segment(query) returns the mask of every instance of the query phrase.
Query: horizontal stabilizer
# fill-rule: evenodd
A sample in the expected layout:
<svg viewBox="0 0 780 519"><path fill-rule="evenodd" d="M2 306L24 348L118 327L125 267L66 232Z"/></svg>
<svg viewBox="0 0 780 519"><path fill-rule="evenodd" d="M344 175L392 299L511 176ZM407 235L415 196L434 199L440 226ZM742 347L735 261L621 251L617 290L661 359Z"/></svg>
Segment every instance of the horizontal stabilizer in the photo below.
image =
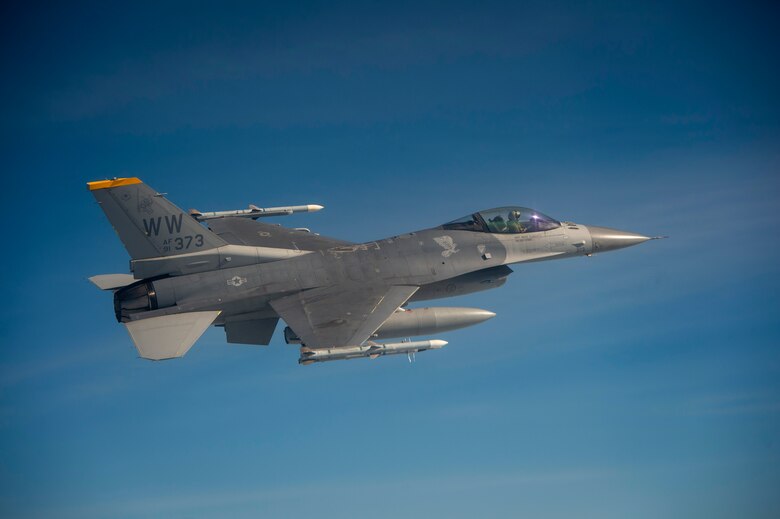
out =
<svg viewBox="0 0 780 519"><path fill-rule="evenodd" d="M124 323L141 357L153 360L160 360L180 357L184 355L219 315L221 311L205 311L178 314L145 319Z"/></svg>
<svg viewBox="0 0 780 519"><path fill-rule="evenodd" d="M87 279L102 290L114 290L134 283L137 280L130 274L106 274L102 275L95 275Z"/></svg>

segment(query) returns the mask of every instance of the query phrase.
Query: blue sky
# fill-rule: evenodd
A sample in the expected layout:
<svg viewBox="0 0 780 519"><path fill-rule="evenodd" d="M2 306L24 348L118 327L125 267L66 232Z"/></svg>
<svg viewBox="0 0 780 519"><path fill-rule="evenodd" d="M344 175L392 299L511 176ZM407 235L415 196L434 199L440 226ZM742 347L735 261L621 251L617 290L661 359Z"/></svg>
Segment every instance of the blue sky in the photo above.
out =
<svg viewBox="0 0 780 519"><path fill-rule="evenodd" d="M93 4L2 8L2 203L7 215L3 309L0 321L0 515L10 517L337 517L363 515L374 517L778 517L780 511L780 324L777 210L780 197L780 123L777 10L764 5L579 3L364 3L299 3L282 5L155 3L127 7ZM221 329L210 329L183 360L160 363L141 361L114 316L110 297L85 281L89 275L126 271L128 257L83 183L113 176L138 176L183 207L216 210L258 205L322 203L324 212L277 221L358 242L432 226L478 209L510 204L534 207L556 218L672 237L592 258L518 265L508 284L497 290L433 304L485 307L499 315L483 325L441 335L451 344L408 365L404 357L298 367L296 350L277 334L269 348L227 345Z"/></svg>

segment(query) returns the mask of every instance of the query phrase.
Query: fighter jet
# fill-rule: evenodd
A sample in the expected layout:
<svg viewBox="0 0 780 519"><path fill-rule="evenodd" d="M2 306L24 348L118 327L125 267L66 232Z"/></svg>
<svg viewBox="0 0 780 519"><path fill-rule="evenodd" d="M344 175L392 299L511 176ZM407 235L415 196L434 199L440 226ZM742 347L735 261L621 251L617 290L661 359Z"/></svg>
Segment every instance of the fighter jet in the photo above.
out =
<svg viewBox="0 0 780 519"><path fill-rule="evenodd" d="M263 217L322 210L322 206L314 204L263 209L252 205L247 210L204 212L193 210L185 212L137 178L119 178L86 183L130 255L130 274L97 275L89 279L99 288L113 292L116 320L125 326L141 358L159 360L183 357L209 326L224 327L227 343L268 345L281 317L287 325L284 331L285 342L300 345L300 364L404 354L411 360L417 352L442 348L448 342L438 339L410 340L477 324L496 316L492 311L473 308L436 307L408 308L408 303L456 296L501 287L512 272L510 264L565 258L615 250L654 239L641 234L557 220L527 207L502 207L475 212L439 226L364 243L355 243L321 236L306 229L293 229L257 221Z"/></svg>

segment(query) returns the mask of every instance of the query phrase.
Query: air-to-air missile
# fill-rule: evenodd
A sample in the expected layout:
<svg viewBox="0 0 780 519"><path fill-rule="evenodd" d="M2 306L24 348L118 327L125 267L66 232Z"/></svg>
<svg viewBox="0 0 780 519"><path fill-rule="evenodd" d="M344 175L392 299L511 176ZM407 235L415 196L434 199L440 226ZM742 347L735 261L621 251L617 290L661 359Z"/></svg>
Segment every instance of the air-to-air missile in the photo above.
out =
<svg viewBox="0 0 780 519"><path fill-rule="evenodd" d="M298 364L306 365L318 362L324 362L338 360L346 360L358 358L369 358L373 359L383 356L401 354L408 354L411 362L415 353L433 349L439 349L448 344L446 340L428 340L392 343L377 343L370 341L364 345L347 347L314 349L305 347L301 347L301 356Z"/></svg>
<svg viewBox="0 0 780 519"><path fill-rule="evenodd" d="M365 357L371 358L440 348L447 343L438 339L384 343L376 340L432 335L476 324L494 317L494 312L473 308L412 308L409 303L463 295L502 286L512 272L510 264L586 256L627 247L653 239L641 234L556 220L528 207L508 206L479 211L440 225L374 241L355 243L257 221L263 217L321 210L320 204L262 208L250 205L246 210L203 212L192 210L189 215L135 177L89 182L87 186L108 218L131 257L129 273L92 276L91 281L101 289L113 292L116 319L126 327L141 357L156 360L183 356L210 325L223 327L228 343L268 345L280 318L286 322L285 341L300 344L300 364Z"/></svg>
<svg viewBox="0 0 780 519"><path fill-rule="evenodd" d="M205 221L219 218L232 217L241 217L255 219L263 217L280 216L290 215L296 213L316 212L322 210L324 206L316 204L263 208L250 204L248 209L206 212L202 212L195 209L190 209L189 214L198 221Z"/></svg>

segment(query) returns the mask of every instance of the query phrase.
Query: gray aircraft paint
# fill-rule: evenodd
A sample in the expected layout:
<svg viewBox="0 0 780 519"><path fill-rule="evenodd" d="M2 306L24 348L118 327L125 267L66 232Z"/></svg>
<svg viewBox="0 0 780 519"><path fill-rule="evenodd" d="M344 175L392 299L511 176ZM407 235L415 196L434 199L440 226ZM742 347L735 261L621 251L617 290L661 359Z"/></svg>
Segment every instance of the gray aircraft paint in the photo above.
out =
<svg viewBox="0 0 780 519"><path fill-rule="evenodd" d="M505 265L588 255L640 243L651 238L638 234L553 220L538 213L547 227L533 230L525 225L540 222L517 220L529 209L508 207L474 214L468 231L459 222L360 244L319 236L312 233L265 224L246 218L225 217L208 220L210 230L137 179L119 179L88 184L131 256L131 269L138 282L114 290L117 319L126 325L144 358L168 358L185 353L195 340L184 331L153 352L154 337L145 331L143 320L155 318L155 331L171 316L194 313L200 316L213 316L213 324L224 326L230 343L268 344L279 317L285 320L309 349L362 346L407 301L449 297L502 286L512 270ZM97 276L94 283L109 286L117 279ZM456 309L445 329L452 329L459 317ZM424 327L426 332L436 332L436 325ZM463 326L471 325L464 311ZM497 213L510 210L506 219ZM145 345L135 339L143 335ZM487 215L499 215L487 221Z"/></svg>

